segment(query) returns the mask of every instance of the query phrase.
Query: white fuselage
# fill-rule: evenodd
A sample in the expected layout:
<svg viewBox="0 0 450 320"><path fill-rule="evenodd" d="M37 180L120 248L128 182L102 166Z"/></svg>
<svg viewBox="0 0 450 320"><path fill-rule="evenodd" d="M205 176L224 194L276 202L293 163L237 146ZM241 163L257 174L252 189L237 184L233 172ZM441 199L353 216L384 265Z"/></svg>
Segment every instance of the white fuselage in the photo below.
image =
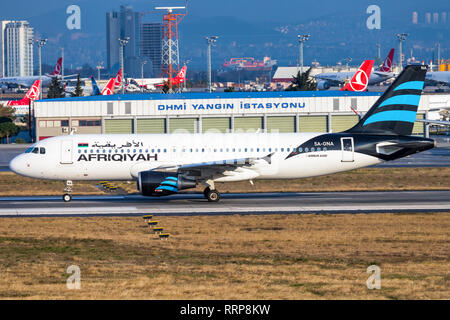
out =
<svg viewBox="0 0 450 320"><path fill-rule="evenodd" d="M10 166L13 171L24 176L43 179L62 180L135 180L140 172L157 168L247 158L255 159L251 164L214 176L213 180L221 182L255 179L285 179L317 176L355 169L379 163L382 161L375 157L342 149L341 146L335 146L334 150L325 146L285 159L298 145L322 133L226 133L206 134L115 134L93 135L73 135L53 137L36 143L28 152L18 156L10 162ZM270 160L265 159L270 155Z"/></svg>
<svg viewBox="0 0 450 320"><path fill-rule="evenodd" d="M342 84L350 80L354 76L355 72L334 72L330 73L323 73L315 75L315 78L320 80L327 81L334 83L338 83ZM370 75L368 84L371 85L377 84L381 82L385 81L393 77L394 75L393 73L387 72L373 71Z"/></svg>

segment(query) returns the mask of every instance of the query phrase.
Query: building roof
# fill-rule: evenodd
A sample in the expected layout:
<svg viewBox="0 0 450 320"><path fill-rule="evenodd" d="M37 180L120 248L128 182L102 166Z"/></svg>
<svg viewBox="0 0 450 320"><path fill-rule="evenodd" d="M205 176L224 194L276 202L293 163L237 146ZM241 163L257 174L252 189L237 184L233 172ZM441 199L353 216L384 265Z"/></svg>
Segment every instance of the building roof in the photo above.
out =
<svg viewBox="0 0 450 320"><path fill-rule="evenodd" d="M123 101L146 100L187 100L210 99L244 99L249 98L253 99L264 98L290 98L313 97L334 97L357 96L380 96L383 92L359 92L341 91L330 90L326 91L275 91L253 92L216 92L210 93L206 92L196 93L198 92L180 93L169 94L157 93L119 94L100 96L72 97L64 98L39 100L35 103L46 102L60 102L93 101Z"/></svg>

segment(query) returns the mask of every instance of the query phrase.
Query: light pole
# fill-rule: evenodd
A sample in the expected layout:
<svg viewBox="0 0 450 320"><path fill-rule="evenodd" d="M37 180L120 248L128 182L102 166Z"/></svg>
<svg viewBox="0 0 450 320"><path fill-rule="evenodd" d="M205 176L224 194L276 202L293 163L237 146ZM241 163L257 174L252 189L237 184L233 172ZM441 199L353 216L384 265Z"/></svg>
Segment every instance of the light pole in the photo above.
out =
<svg viewBox="0 0 450 320"><path fill-rule="evenodd" d="M61 58L62 58L61 71L62 79L64 82L64 47L59 48L61 49L62 53Z"/></svg>
<svg viewBox="0 0 450 320"><path fill-rule="evenodd" d="M141 61L141 92L143 92L144 84L144 66L147 62L148 61L145 60Z"/></svg>
<svg viewBox="0 0 450 320"><path fill-rule="evenodd" d="M381 60L381 44L379 43L376 44L378 51L378 59L380 63Z"/></svg>
<svg viewBox="0 0 450 320"><path fill-rule="evenodd" d="M303 46L304 42L305 42L309 39L310 35L308 34L302 35L298 34L300 35L297 35L299 43L299 51L300 59L301 73L303 73Z"/></svg>
<svg viewBox="0 0 450 320"><path fill-rule="evenodd" d="M402 44L406 39L406 37L410 34L404 33L397 33L396 36L399 41L399 61L400 71L402 71L403 67L403 59L402 48Z"/></svg>
<svg viewBox="0 0 450 320"><path fill-rule="evenodd" d="M96 67L98 71L98 79L96 80L100 81L101 75L101 69L104 69L103 65L103 61L100 61Z"/></svg>
<svg viewBox="0 0 450 320"><path fill-rule="evenodd" d="M440 42L436 43L437 49L437 70L435 71L441 71L439 70L440 66L440 59L441 61L440 54L440 43L438 43Z"/></svg>
<svg viewBox="0 0 450 320"><path fill-rule="evenodd" d="M219 37L217 36L209 36L211 37L206 37L207 45L208 45L207 50L207 67L208 87L208 91L211 92L212 92L211 78L211 46L216 42Z"/></svg>
<svg viewBox="0 0 450 320"><path fill-rule="evenodd" d="M42 66L41 51L42 47L46 45L47 39L42 39L38 40L35 40L38 46L39 65L39 70L40 88L40 93L39 100L42 100Z"/></svg>
<svg viewBox="0 0 450 320"><path fill-rule="evenodd" d="M122 81L121 85L122 89L122 94L124 94L124 91L125 87L123 84L124 79L125 79L124 60L124 48L127 44L130 39L129 37L125 37L124 39L119 38L118 40L120 45L120 60L122 72Z"/></svg>

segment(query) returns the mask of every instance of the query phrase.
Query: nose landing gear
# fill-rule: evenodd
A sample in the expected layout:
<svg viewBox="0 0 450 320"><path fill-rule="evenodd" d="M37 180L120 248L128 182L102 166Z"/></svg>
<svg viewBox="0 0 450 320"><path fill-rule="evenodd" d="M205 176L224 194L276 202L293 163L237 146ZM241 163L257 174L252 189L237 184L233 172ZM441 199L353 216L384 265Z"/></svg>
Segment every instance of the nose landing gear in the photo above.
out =
<svg viewBox="0 0 450 320"><path fill-rule="evenodd" d="M72 188L73 184L71 180L67 180L66 183L66 188L65 186L64 191L63 197L62 197L64 202L70 202L72 199L72 194L71 196L72 190Z"/></svg>

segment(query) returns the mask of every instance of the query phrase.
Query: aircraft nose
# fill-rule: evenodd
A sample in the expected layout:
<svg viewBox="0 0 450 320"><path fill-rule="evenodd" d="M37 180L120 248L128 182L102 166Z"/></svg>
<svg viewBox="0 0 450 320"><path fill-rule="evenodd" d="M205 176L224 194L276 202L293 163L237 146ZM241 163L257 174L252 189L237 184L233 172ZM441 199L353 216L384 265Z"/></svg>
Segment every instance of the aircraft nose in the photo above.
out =
<svg viewBox="0 0 450 320"><path fill-rule="evenodd" d="M18 155L10 161L9 166L10 170L17 174L22 175L24 175L24 173L26 169L26 165L25 160L23 155Z"/></svg>

